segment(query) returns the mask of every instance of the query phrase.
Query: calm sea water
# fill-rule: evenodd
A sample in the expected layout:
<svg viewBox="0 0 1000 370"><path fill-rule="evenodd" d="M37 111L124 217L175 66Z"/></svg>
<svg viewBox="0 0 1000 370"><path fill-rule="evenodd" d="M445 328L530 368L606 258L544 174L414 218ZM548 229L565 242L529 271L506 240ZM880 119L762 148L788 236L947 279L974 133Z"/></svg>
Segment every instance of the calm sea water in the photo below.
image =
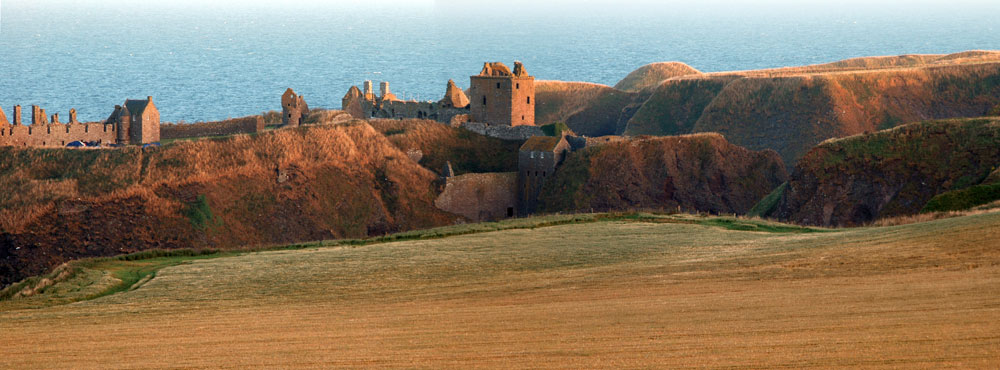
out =
<svg viewBox="0 0 1000 370"><path fill-rule="evenodd" d="M279 108L279 96L288 86L305 95L311 106L338 108L346 89L367 79L390 82L398 96L423 100L440 99L448 78L467 88L469 75L477 73L485 61L524 61L530 73L541 79L587 81L612 85L638 66L657 61L683 61L703 71L724 71L813 64L860 56L918 53L949 53L973 49L1000 49L1000 2L910 1L905 5L828 4L792 6L778 2L708 2L703 5L642 1L634 5L561 2L531 8L527 4L470 6L443 2L255 2L218 4L192 1L0 0L0 105L10 116L11 106L37 104L64 117L70 108L78 108L81 120L104 120L123 99L154 96L165 121L198 121L237 117Z"/></svg>

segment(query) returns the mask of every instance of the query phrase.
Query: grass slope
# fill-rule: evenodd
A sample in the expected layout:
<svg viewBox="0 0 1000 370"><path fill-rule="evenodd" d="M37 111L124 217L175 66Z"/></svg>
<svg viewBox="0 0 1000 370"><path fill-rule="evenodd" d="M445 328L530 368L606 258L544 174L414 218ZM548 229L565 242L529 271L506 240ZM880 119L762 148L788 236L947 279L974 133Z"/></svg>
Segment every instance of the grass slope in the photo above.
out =
<svg viewBox="0 0 1000 370"><path fill-rule="evenodd" d="M995 241L1000 239L1000 213L990 213L905 226L801 233L801 227L769 232L741 231L704 224L746 221L683 216L680 223L659 221L679 217L647 215L637 219L616 219L353 247L348 245L253 253L227 258L196 260L159 270L155 278L132 290L77 304L31 310L7 309L0 312L0 338L3 344L0 368L87 367L467 367L608 367L998 367L1000 256Z"/></svg>
<svg viewBox="0 0 1000 370"><path fill-rule="evenodd" d="M88 150L0 148L0 216L0 230L4 241L0 246L0 286L49 270L69 259L93 256L106 256L151 249L192 248L241 248L247 245L275 244L331 238L362 237L451 224L456 217L433 207L438 176L412 160L388 137L365 122L350 122L219 138L177 142L154 149ZM443 163L443 158L453 158L461 170L510 170L516 145L479 139L450 128L426 133L425 158ZM481 154L489 159L475 161Z"/></svg>
<svg viewBox="0 0 1000 370"><path fill-rule="evenodd" d="M789 186L772 214L779 219L814 225L857 225L888 217L912 215L920 212L936 195L984 184L1000 162L1000 121L996 118L961 119L921 122L874 133L827 141L810 151L797 165L789 181ZM989 202L991 188L984 187L952 194L959 196L939 198L931 207L937 210L953 210L961 204Z"/></svg>
<svg viewBox="0 0 1000 370"><path fill-rule="evenodd" d="M539 123L566 122L577 133L590 136L618 134L637 135L676 135L703 132L719 132L735 144L755 150L772 149L778 151L789 168L812 147L826 139L844 137L929 119L984 116L992 113L1000 103L1000 52L973 51L947 55L913 55L859 58L821 65L750 71L682 74L661 81L647 66L633 72L631 80L648 78L656 84L642 83L645 88L631 91L601 85L571 82L543 81L538 84L536 116Z"/></svg>
<svg viewBox="0 0 1000 370"><path fill-rule="evenodd" d="M539 197L540 209L547 212L566 212L644 209L686 210L719 213L746 213L758 201L787 178L783 164L773 151L755 152L733 145L716 133L670 137L636 139L592 147L570 154L551 180L546 182Z"/></svg>
<svg viewBox="0 0 1000 370"><path fill-rule="evenodd" d="M664 81L676 77L701 74L701 72L683 63L675 62L664 62L662 63L654 63L646 65L632 72L614 86L614 88L619 90L636 92L657 86Z"/></svg>

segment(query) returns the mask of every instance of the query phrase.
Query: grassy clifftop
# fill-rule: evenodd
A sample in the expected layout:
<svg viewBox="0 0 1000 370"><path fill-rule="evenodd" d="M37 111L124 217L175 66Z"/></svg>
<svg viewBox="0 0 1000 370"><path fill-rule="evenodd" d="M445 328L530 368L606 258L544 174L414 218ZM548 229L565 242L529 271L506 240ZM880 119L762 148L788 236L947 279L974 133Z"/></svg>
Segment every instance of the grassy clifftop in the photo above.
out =
<svg viewBox="0 0 1000 370"><path fill-rule="evenodd" d="M655 63L644 66L632 72L613 87L619 90L636 92L657 86L663 81L676 77L701 74L701 72L694 68L683 63L675 62L664 62L660 63Z"/></svg>
<svg viewBox="0 0 1000 370"><path fill-rule="evenodd" d="M552 179L544 186L540 200L542 209L549 212L568 211L647 209L686 210L719 213L745 213L760 199L785 180L787 175L779 157L773 151L755 152L730 144L718 134L700 134L685 136L638 139L592 147L571 154Z"/></svg>
<svg viewBox="0 0 1000 370"><path fill-rule="evenodd" d="M795 168L786 188L775 205L772 216L805 224L830 226L864 224L880 218L920 213L935 195L989 183L989 176L1000 164L1000 118L960 119L914 123L876 133L826 141L805 155ZM986 194L991 189L983 189Z"/></svg>
<svg viewBox="0 0 1000 370"><path fill-rule="evenodd" d="M674 77L639 92L627 92L605 86L547 83L561 88L540 88L537 111L542 119L563 120L576 132L592 136L617 134L638 135L672 135L705 132L720 132L732 143L755 150L772 149L780 153L786 165L791 166L810 149L826 139L843 137L890 128L904 123L935 119L974 117L1000 114L1000 52L973 51L948 55L913 55L861 58L820 65L749 71L691 74ZM648 67L633 73L641 76Z"/></svg>
<svg viewBox="0 0 1000 370"><path fill-rule="evenodd" d="M316 126L215 139L178 142L154 149L87 150L0 148L0 219L0 286L39 273L71 258L111 255L154 248L234 248L243 246L374 235L451 224L457 217L434 208L438 175L410 159L405 152L414 146L425 151L424 160L435 166L446 157L457 157L459 169L479 155L490 156L480 165L507 171L516 164L514 154L513 144L463 134L462 130L416 121L370 124L358 121L334 126Z"/></svg>

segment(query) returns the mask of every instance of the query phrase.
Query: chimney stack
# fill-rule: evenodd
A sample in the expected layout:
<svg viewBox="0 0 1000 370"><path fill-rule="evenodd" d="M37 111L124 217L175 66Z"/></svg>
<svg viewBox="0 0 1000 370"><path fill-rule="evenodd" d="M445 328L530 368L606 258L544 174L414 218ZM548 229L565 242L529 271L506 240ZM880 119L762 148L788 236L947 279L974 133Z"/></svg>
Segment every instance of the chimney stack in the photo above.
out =
<svg viewBox="0 0 1000 370"><path fill-rule="evenodd" d="M379 95L383 98L387 96L391 93L390 89L389 82L381 82L380 85L380 91L381 95Z"/></svg>

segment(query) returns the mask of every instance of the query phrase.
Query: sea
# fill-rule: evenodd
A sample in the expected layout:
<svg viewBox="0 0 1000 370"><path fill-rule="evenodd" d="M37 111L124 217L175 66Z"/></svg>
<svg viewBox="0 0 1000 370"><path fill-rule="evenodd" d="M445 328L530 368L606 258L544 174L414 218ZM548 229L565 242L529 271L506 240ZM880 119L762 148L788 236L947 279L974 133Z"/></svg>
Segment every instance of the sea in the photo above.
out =
<svg viewBox="0 0 1000 370"><path fill-rule="evenodd" d="M83 121L103 121L123 100L153 96L165 122L189 122L220 120L280 109L280 95L288 87L304 95L311 107L338 108L347 88L367 80L390 82L393 92L404 99L439 100L450 78L464 88L486 61L523 62L530 73L542 80L584 81L612 85L638 67L653 62L680 61L706 72L808 65L864 56L957 52L976 49L1000 50L1000 1L786 1L659 1L639 0L599 1L539 0L484 1L382 0L356 1L173 0L0 0L0 105L10 117L13 105L38 105L63 117L74 107Z"/></svg>

